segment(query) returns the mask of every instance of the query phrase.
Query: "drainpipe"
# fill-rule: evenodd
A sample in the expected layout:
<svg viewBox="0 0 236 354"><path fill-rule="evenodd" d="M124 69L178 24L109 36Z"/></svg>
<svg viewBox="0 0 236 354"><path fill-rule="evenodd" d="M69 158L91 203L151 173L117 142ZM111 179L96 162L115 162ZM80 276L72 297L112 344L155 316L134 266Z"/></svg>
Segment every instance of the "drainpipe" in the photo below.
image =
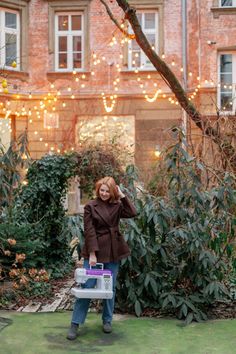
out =
<svg viewBox="0 0 236 354"><path fill-rule="evenodd" d="M181 0L181 5L182 33L182 59L183 77L183 87L186 92L187 88L187 0ZM182 125L183 131L185 136L187 136L187 114L185 110L182 110L183 114L183 120Z"/></svg>

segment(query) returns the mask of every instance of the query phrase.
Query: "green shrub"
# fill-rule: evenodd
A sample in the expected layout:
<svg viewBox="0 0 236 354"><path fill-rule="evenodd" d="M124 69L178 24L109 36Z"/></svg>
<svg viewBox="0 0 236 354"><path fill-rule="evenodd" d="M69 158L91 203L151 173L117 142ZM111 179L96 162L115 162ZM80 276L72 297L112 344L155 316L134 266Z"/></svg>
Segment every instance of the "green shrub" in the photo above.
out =
<svg viewBox="0 0 236 354"><path fill-rule="evenodd" d="M79 162L78 165L77 174L80 180L80 186L81 190L87 194L90 199L94 193L94 186L96 181L105 176L113 176L117 183L124 177L124 169L122 164L124 161L121 157L122 153L119 151L117 146L113 144L109 145L103 145L100 144L96 145L90 145L86 146L78 152L78 158Z"/></svg>
<svg viewBox="0 0 236 354"><path fill-rule="evenodd" d="M15 216L19 223L30 224L35 233L31 237L32 242L38 240L42 246L35 252L35 267L44 267L48 270L55 276L63 275L70 264L70 251L69 244L71 237L66 217L66 211L63 204L68 186L68 180L75 175L75 170L77 166L77 159L75 155L47 155L40 160L33 162L28 171L27 175L28 185L22 186L15 203Z"/></svg>
<svg viewBox="0 0 236 354"><path fill-rule="evenodd" d="M180 141L168 151L165 162L168 173L168 195L158 197L144 192L137 194L131 184L132 192L139 215L135 219L127 220L123 225L126 238L132 250L131 256L122 261L118 281L117 297L120 308L133 311L139 316L145 308L161 309L175 314L188 323L194 320L200 321L206 319L207 307L216 300L230 296L228 288L229 277L232 273L233 255L233 241L235 237L235 231L232 212L236 202L235 183L234 176L226 174L220 185L207 190L203 186L200 173L204 172L204 167L188 154Z"/></svg>

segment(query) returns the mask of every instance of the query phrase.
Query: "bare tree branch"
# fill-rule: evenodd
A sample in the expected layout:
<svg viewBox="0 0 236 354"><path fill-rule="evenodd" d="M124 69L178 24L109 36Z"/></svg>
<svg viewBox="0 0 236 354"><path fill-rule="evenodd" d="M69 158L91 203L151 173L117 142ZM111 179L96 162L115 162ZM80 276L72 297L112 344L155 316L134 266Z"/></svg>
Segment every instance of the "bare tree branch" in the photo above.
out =
<svg viewBox="0 0 236 354"><path fill-rule="evenodd" d="M106 0L100 0L105 7L108 14L110 18L121 32L128 38L130 39L134 39L135 37L135 35L133 34L129 34L119 23L113 15L109 7L105 1Z"/></svg>
<svg viewBox="0 0 236 354"><path fill-rule="evenodd" d="M203 117L193 104L188 98L186 93L176 76L168 66L157 54L152 48L141 28L137 17L135 8L131 7L126 0L115 0L119 6L124 11L125 17L129 22L135 35L135 39L143 51L149 59L160 75L170 88L174 94L180 105L194 122L198 128L199 128L216 143L221 152L230 160L234 170L236 170L236 154L234 148L226 138L221 136L220 132L212 127ZM118 24L118 28L122 30L119 25L105 1L106 0L100 0L106 8L108 15L116 25Z"/></svg>

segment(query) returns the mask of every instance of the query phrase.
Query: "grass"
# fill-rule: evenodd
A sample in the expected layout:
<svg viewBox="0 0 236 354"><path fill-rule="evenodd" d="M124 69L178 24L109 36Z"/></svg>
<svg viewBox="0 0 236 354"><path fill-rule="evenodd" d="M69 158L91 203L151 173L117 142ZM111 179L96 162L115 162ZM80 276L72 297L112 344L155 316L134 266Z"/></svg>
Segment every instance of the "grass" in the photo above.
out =
<svg viewBox="0 0 236 354"><path fill-rule="evenodd" d="M194 323L186 327L182 326L181 322L174 319L156 319L115 316L113 323L113 334L103 334L101 330L101 317L96 314L89 314L85 325L81 328L79 337L74 341L67 341L66 335L71 316L71 312L49 313L23 313L0 311L0 352L6 354L68 354L72 353L103 354L136 354L140 353L145 354L232 354L236 353L236 320L223 320L211 321L203 323Z"/></svg>

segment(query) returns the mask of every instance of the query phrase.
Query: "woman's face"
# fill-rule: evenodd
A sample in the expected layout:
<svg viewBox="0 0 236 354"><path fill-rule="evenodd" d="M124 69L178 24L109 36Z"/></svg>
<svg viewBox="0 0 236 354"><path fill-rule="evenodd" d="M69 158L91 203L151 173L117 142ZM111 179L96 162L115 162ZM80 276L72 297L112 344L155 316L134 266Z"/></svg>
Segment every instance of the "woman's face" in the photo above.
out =
<svg viewBox="0 0 236 354"><path fill-rule="evenodd" d="M110 192L108 186L104 184L102 184L99 190L99 197L104 201L108 201L110 198Z"/></svg>

